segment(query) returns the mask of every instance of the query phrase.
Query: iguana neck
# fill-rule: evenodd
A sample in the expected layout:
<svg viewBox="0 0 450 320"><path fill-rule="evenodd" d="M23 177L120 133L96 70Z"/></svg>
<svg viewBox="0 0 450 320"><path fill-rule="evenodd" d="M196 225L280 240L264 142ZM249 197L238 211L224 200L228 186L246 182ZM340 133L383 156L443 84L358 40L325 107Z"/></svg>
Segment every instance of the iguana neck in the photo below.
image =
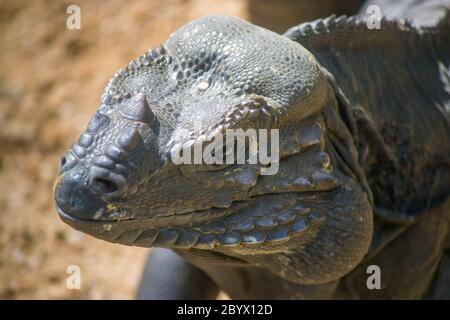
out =
<svg viewBox="0 0 450 320"><path fill-rule="evenodd" d="M253 207L253 211L268 206L275 201L287 209L302 206L311 206L323 214L323 223L317 224L311 221L311 228L300 235L291 234L283 242L273 243L267 240L257 248L242 250L238 247L213 247L209 250L193 250L177 252L194 263L217 264L239 267L261 267L274 277L278 277L297 285L321 285L335 281L357 264L367 252L373 234L373 224L371 194L364 173L359 165L355 144L348 126L342 118L344 110L340 110L340 103L336 97L332 86L328 86L327 94L319 116L323 124L323 149L331 158L333 176L339 181L339 186L330 190L310 194L299 192L289 192L283 197L259 198L259 207ZM295 170L290 173L295 176Z"/></svg>
<svg viewBox="0 0 450 320"><path fill-rule="evenodd" d="M348 104L355 122L354 134L359 150L359 160L366 174L375 199L375 205L381 207L402 212L407 212L415 208L421 211L430 206L433 199L445 197L448 187L450 150L450 143L447 138L450 134L450 83L449 79L450 49L447 43L450 39L449 14L435 29L418 29L408 24L383 20L380 30L369 30L364 21L355 21L355 18L330 18L300 25L289 30L285 35L298 42L312 52L323 67L332 74L335 88Z"/></svg>

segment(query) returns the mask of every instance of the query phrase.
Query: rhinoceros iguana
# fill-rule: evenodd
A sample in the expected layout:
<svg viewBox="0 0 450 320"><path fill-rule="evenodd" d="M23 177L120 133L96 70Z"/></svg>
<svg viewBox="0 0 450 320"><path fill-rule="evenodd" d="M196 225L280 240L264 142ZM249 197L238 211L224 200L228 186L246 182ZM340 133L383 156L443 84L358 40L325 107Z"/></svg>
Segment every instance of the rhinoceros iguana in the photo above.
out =
<svg viewBox="0 0 450 320"><path fill-rule="evenodd" d="M107 85L99 108L80 137L62 159L55 188L56 206L62 221L99 239L126 245L166 248L153 250L146 272L148 282L141 296L152 298L213 298L220 288L232 298L450 298L449 202L450 186L450 71L450 30L448 13L435 27L421 27L407 22L382 20L379 29L369 29L365 21L355 17L331 17L299 25L280 35L235 17L209 16L189 23L171 35L167 42L143 55L118 72ZM207 147L217 133L225 133L230 129L279 129L279 158L277 174L262 174L268 163L175 163L173 156L183 148ZM379 273L379 285L368 280L373 270Z"/></svg>

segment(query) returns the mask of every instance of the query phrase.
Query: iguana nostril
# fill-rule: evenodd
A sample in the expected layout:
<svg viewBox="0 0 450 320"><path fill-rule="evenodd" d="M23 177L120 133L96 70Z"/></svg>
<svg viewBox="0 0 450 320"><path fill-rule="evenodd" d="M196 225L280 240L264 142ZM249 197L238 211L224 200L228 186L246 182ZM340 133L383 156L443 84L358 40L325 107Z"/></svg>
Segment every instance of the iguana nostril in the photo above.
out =
<svg viewBox="0 0 450 320"><path fill-rule="evenodd" d="M101 194L110 194L116 192L119 188L119 187L115 182L102 178L98 177L93 179L90 186L96 193Z"/></svg>
<svg viewBox="0 0 450 320"><path fill-rule="evenodd" d="M121 175L108 169L97 166L91 166L89 173L88 187L91 192L102 197L113 197L117 196L123 192L127 187L127 182L124 176Z"/></svg>
<svg viewBox="0 0 450 320"><path fill-rule="evenodd" d="M67 157L63 156L60 163L60 168L62 168L67 162L66 158Z"/></svg>

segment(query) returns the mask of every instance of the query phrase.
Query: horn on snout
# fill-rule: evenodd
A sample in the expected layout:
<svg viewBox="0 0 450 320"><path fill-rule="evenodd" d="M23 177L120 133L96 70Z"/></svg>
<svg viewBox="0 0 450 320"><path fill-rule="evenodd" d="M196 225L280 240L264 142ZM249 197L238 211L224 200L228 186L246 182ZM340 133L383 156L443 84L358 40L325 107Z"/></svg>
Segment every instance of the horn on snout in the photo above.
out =
<svg viewBox="0 0 450 320"><path fill-rule="evenodd" d="M144 93L138 93L132 97L121 106L119 110L122 115L128 119L140 122L150 124L154 120L155 116L148 103L146 97Z"/></svg>

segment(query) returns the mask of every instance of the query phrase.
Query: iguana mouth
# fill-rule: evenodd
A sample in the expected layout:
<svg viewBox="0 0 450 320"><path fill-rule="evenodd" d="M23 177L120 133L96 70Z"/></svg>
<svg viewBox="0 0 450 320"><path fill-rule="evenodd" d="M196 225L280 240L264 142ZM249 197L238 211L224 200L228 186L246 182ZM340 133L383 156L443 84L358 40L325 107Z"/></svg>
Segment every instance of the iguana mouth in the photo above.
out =
<svg viewBox="0 0 450 320"><path fill-rule="evenodd" d="M181 215L174 215L163 217L118 219L114 220L104 220L82 219L72 216L57 206L57 210L62 220L76 229L103 240L121 244L148 247L158 246L158 247L211 249L217 246L226 246L230 247L261 244L267 242L273 243L285 241L316 228L320 224L325 222L325 214L317 206L300 205L294 200L295 194L267 194L247 201L234 202L230 208L214 208ZM267 204L259 204L256 198L261 198L265 200L269 199ZM282 201L273 201L278 197L283 197ZM304 199L312 198L312 196L304 195ZM285 196L292 197L291 201L287 200Z"/></svg>

